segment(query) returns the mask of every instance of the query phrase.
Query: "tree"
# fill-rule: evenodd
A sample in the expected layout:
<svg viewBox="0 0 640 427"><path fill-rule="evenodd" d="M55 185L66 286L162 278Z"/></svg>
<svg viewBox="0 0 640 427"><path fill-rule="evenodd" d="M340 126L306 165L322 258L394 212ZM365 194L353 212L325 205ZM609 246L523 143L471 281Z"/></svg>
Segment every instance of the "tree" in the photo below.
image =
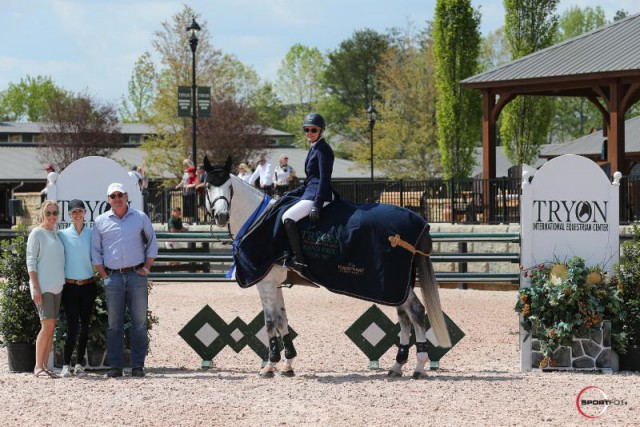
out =
<svg viewBox="0 0 640 427"><path fill-rule="evenodd" d="M474 149L479 138L481 110L480 97L476 92L462 88L459 82L465 78L476 73L479 68L478 61L480 45L479 25L480 21L479 13L472 8L470 0L437 0L433 32L434 41L433 46L435 65L435 75L438 92L437 109L438 141L442 162L444 178L465 178L470 175L475 162Z"/></svg>
<svg viewBox="0 0 640 427"><path fill-rule="evenodd" d="M32 77L27 74L27 78L21 79L18 84L10 83L8 87L4 92L0 93L0 120L11 121L27 121L36 122L43 121L51 101L56 98L67 95L66 91L57 86L49 76L40 76Z"/></svg>
<svg viewBox="0 0 640 427"><path fill-rule="evenodd" d="M348 107L352 116L362 116L369 105L380 101L377 77L377 68L381 61L382 54L386 51L389 45L388 37L370 29L355 31L351 38L341 42L338 49L328 54L328 64L324 76L326 86L337 99Z"/></svg>
<svg viewBox="0 0 640 427"><path fill-rule="evenodd" d="M621 9L617 11L616 12L613 19L614 21L615 22L625 18L630 15L629 14L626 10L622 9Z"/></svg>
<svg viewBox="0 0 640 427"><path fill-rule="evenodd" d="M212 105L212 119L198 121L198 133L200 137L201 149L209 154L209 158L212 162L223 163L230 154L237 164L251 158L258 149L264 148L264 140L261 127L256 125L257 119L255 111L247 105L233 99L213 100Z"/></svg>
<svg viewBox="0 0 640 427"><path fill-rule="evenodd" d="M132 122L149 123L152 112L151 110L156 94L156 84L157 78L156 71L149 52L145 52L135 63L131 78L128 85L128 98L123 98L121 104L121 109L120 113L124 122Z"/></svg>
<svg viewBox="0 0 640 427"><path fill-rule="evenodd" d="M511 60L509 49L504 33L504 27L501 27L490 33L482 40L479 61L480 67L480 71L487 71L507 63Z"/></svg>
<svg viewBox="0 0 640 427"><path fill-rule="evenodd" d="M308 104L313 105L322 96L324 89L321 81L321 77L325 67L325 59L321 52L316 48L310 48L300 44L295 44L289 50L279 67L276 81L274 86L277 93L284 103L289 104Z"/></svg>
<svg viewBox="0 0 640 427"><path fill-rule="evenodd" d="M551 119L553 115L553 99L548 97L519 96L508 104L503 111L500 133L504 146L505 154L513 165L533 162L538 158L539 146L545 142L548 136ZM555 37L558 21L554 13L559 0L504 0L505 12L505 34L509 44L511 55L514 60L551 45Z"/></svg>
<svg viewBox="0 0 640 427"><path fill-rule="evenodd" d="M187 34L185 30L194 17L202 28L198 35L198 44L196 52L196 82L198 86L211 86L213 103L231 100L244 104L256 88L259 81L254 70L241 63L235 56L226 54L212 45L207 23L201 16L188 6L184 6L181 11L172 16L171 20L163 22L160 30L155 32L151 45L160 59L160 64L156 67L157 81L157 95L153 104L151 121L156 127L156 134L141 146L147 153L146 163L152 174L154 169L175 171L177 177L182 174L181 161L191 153L191 119L177 118L177 86L191 86L191 75L192 53L189 47ZM197 147L199 160L205 153L205 138L199 134ZM197 119L198 127L202 126L214 117ZM211 136L214 145L222 139Z"/></svg>
<svg viewBox="0 0 640 427"><path fill-rule="evenodd" d="M283 106L276 94L271 83L267 82L259 87L252 95L249 99L250 106L255 109L256 115L256 124L267 127L282 129L285 117L284 118Z"/></svg>
<svg viewBox="0 0 640 427"><path fill-rule="evenodd" d="M83 94L70 98L61 96L51 101L49 110L45 118L47 123L41 128L42 140L39 151L43 160L58 165L63 169L75 160L88 156L101 156L108 157L122 146L122 137L118 120L116 108L112 105L100 102L87 94Z"/></svg>
<svg viewBox="0 0 640 427"><path fill-rule="evenodd" d="M602 126L602 116L595 106L584 97L561 97L556 100L555 112L551 126L551 141L561 142L577 138L586 134L592 129ZM593 30L606 24L604 10L600 7L593 8L587 7L583 9L576 6L565 11L560 17L557 35L557 43Z"/></svg>
<svg viewBox="0 0 640 427"><path fill-rule="evenodd" d="M431 43L424 35L416 36L411 27L399 32L393 45L382 57L382 62L378 70L381 94L385 102L378 106L379 116L384 118L376 123L374 147L374 155L377 168L385 170L387 176L394 179L425 179L439 174L441 168L437 141L435 72ZM370 162L369 138L361 138L354 153L355 159L364 165ZM361 134L368 136L367 121L361 121Z"/></svg>

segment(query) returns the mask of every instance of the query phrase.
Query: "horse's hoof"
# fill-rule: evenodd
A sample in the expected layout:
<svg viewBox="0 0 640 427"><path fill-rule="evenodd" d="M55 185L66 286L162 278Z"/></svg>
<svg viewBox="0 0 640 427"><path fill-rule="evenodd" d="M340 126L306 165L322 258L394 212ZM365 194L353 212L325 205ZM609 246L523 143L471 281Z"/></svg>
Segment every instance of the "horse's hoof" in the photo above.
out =
<svg viewBox="0 0 640 427"><path fill-rule="evenodd" d="M259 372L259 376L263 378L273 378L274 376L274 371L272 370L264 370L264 369Z"/></svg>
<svg viewBox="0 0 640 427"><path fill-rule="evenodd" d="M417 380L426 378L427 376L425 372L421 372L415 371L413 374L412 378Z"/></svg>
<svg viewBox="0 0 640 427"><path fill-rule="evenodd" d="M291 370L280 370L276 372L281 376L286 377L294 377L295 375L295 373L293 369L289 369Z"/></svg>
<svg viewBox="0 0 640 427"><path fill-rule="evenodd" d="M402 377L402 372L394 371L396 370L391 369L390 371L389 369L387 376L390 377L395 378Z"/></svg>

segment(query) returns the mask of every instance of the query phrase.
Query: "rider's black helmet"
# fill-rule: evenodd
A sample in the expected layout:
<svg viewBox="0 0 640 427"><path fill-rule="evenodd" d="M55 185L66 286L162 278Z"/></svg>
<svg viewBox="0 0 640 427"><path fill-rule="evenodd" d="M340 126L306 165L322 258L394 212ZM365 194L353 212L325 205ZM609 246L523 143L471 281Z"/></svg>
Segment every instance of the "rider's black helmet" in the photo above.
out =
<svg viewBox="0 0 640 427"><path fill-rule="evenodd" d="M318 113L309 113L305 118L303 124L303 126L315 126L319 127L324 130L326 126L325 119Z"/></svg>

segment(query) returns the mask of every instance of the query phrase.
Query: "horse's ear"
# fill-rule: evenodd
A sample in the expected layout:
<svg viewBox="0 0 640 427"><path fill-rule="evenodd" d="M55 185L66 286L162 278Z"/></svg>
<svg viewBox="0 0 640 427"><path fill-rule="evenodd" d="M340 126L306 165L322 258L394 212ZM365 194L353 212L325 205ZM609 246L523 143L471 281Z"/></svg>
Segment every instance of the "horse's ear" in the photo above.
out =
<svg viewBox="0 0 640 427"><path fill-rule="evenodd" d="M203 162L204 167L205 171L209 171L211 169L211 165L209 161L208 156L205 155Z"/></svg>
<svg viewBox="0 0 640 427"><path fill-rule="evenodd" d="M230 173L231 172L232 160L231 156L229 155L227 159L224 167L226 171Z"/></svg>

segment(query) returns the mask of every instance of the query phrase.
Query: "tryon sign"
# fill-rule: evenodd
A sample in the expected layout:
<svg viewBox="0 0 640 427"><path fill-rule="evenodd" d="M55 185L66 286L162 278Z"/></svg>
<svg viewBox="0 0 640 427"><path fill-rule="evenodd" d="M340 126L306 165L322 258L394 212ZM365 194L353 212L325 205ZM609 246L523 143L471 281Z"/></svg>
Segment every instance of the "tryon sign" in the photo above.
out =
<svg viewBox="0 0 640 427"><path fill-rule="evenodd" d="M565 155L554 159L543 165L530 182L526 176L522 181L521 212L521 263L524 268L529 268L542 263L556 261L565 262L576 256L583 258L588 266L599 265L612 274L614 264L619 262L619 181L621 174L616 171L614 181L610 182L603 170L594 162L587 158L575 155ZM521 366L523 370L531 370L531 340L523 341L524 333L521 327ZM520 287L529 287L529 279L521 275Z"/></svg>
<svg viewBox="0 0 640 427"><path fill-rule="evenodd" d="M543 165L529 184L528 180L523 180L521 204L521 261L523 266L527 268L543 262L556 260L565 261L577 256L584 258L588 266L598 264L611 272L614 264L618 262L619 254L619 186L617 181L611 183L600 167L590 159L575 155L566 155L554 159Z"/></svg>
<svg viewBox="0 0 640 427"><path fill-rule="evenodd" d="M143 202L141 192L135 180L128 174L127 170L111 159L95 156L80 158L68 166L60 174L55 184L48 186L48 197L57 201L61 214L59 219L61 228L68 226L71 221L68 212L68 202L73 199L81 199L87 208L84 220L91 224L97 216L110 209L107 199L107 189L110 184L116 182L123 183L128 193L129 205L143 211Z"/></svg>

